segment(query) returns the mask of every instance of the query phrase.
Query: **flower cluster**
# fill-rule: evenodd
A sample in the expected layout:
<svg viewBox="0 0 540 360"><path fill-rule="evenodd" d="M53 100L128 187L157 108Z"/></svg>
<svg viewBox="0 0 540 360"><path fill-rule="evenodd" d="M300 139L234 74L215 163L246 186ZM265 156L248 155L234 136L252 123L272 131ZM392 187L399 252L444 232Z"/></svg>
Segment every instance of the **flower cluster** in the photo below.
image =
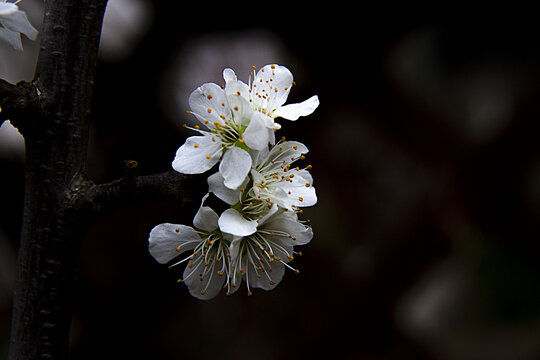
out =
<svg viewBox="0 0 540 360"><path fill-rule="evenodd" d="M284 105L294 83L292 73L285 67L273 64L264 66L255 74L251 73L248 85L239 80L232 69L224 69L223 74L225 83L223 87L213 83L204 84L191 93L189 100L190 112L201 124L189 128L199 134L188 138L178 150L171 167L182 174L198 174L207 172L217 166L217 170L208 177L208 190L193 221L193 227L166 223L153 227L149 237L149 251L157 261L164 264L171 262L182 254L187 253L181 260L171 263L170 268L187 262L181 281L187 285L191 294L200 299L211 299L225 288L227 294L234 293L244 280L249 296L252 288L272 289L280 282L286 268L299 272L289 264L297 253L294 246L307 244L313 237L311 225L297 218L303 207L315 205L317 200L309 165L304 167L298 165L308 151L307 147L299 142L282 139L276 142L276 132L282 127L276 122L277 118L292 120L311 114L319 105L318 97L314 96L301 103ZM211 195L223 202L225 210L219 214L204 203Z"/></svg>
<svg viewBox="0 0 540 360"><path fill-rule="evenodd" d="M36 39L38 32L30 23L24 11L20 10L16 4L22 0L18 0L13 3L8 2L5 0L0 0L0 39L6 42L17 50L23 50L20 34L22 33L32 40Z"/></svg>

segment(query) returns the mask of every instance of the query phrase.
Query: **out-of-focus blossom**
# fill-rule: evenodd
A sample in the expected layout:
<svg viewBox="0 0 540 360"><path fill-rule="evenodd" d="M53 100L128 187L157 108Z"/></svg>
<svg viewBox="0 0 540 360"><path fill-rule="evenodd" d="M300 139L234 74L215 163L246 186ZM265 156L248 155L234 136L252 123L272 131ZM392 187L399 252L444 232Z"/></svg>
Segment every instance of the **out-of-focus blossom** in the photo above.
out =
<svg viewBox="0 0 540 360"><path fill-rule="evenodd" d="M21 51L23 50L21 38L22 33L30 39L35 40L37 36L38 32L32 25L28 19L26 13L18 8L17 4L20 0L13 3L10 3L5 0L0 0L0 39L6 42L16 49Z"/></svg>

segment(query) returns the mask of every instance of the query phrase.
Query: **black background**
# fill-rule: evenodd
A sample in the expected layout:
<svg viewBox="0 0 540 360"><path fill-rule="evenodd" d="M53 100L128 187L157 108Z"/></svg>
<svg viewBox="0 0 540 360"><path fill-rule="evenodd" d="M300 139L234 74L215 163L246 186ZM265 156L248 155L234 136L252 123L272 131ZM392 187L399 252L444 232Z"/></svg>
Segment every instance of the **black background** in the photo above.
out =
<svg viewBox="0 0 540 360"><path fill-rule="evenodd" d="M299 102L317 93L321 102L314 114L294 122L281 121L280 135L306 143L319 202L304 212L313 224L315 236L294 262L301 274L287 273L278 287L270 292L258 290L249 298L243 288L231 297L222 294L206 303L191 297L185 287L175 283L180 274L156 263L147 250L148 231L162 221L189 225L199 204L150 203L124 210L96 224L84 241L73 302L72 359L288 359L320 356L338 359L536 359L540 354L540 288L538 259L540 255L540 106L538 101L540 52L535 24L518 18L458 17L441 18L387 9L349 8L338 3L292 9L286 4L185 4L169 1L154 1L153 22L133 53L118 61L103 61L98 64L88 173L99 183L121 177L124 159L137 159L142 175L169 170L175 151L190 134L181 128L186 116L170 106L179 97L172 86L183 69L172 68L181 58L197 62L191 46L219 35L220 39L270 34L281 43L279 59L269 58L255 66L278 62L292 70L296 83L287 102ZM20 162L2 159L0 225L14 249L19 237L22 210L23 168ZM235 67L234 54L213 53L218 70L231 66L241 78L251 69ZM1 308L3 342L7 342L10 308ZM200 82L222 82L221 78L199 73Z"/></svg>

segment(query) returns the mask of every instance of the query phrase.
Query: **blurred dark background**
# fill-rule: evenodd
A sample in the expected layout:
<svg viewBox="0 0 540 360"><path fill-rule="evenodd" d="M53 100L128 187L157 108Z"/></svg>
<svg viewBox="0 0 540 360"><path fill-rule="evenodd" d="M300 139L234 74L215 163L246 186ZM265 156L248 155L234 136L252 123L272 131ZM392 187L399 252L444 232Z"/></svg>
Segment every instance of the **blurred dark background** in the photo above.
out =
<svg viewBox="0 0 540 360"><path fill-rule="evenodd" d="M300 102L317 93L322 103L315 113L296 122L281 121L280 135L303 142L311 149L308 154L319 202L303 214L313 223L315 236L293 263L302 273L286 273L280 285L272 292L257 291L249 298L243 290L229 297L222 294L206 303L191 297L184 285L175 284L180 274L156 263L146 249L150 228L165 221L190 225L199 203L149 203L120 211L93 227L83 245L73 304L72 359L297 359L318 356L336 359L539 359L540 353L540 123L539 81L540 49L537 23L507 18L443 18L403 12L390 18L387 11L361 7L354 11L336 3L323 8L289 9L286 4L211 5L152 0L110 0L97 74L88 173L99 184L122 176L124 159L137 159L142 175L168 171L176 150L190 134L180 126L192 120L184 115L189 93L204 82L222 83L221 70L231 66L245 82L252 67L275 62L289 67L296 80L288 102ZM0 132L0 302L0 360L6 355L15 258L21 223L24 171L21 144L5 124ZM37 43L25 42L25 55L0 47L0 75L11 82L32 79ZM25 0L20 4L39 26L40 1Z"/></svg>

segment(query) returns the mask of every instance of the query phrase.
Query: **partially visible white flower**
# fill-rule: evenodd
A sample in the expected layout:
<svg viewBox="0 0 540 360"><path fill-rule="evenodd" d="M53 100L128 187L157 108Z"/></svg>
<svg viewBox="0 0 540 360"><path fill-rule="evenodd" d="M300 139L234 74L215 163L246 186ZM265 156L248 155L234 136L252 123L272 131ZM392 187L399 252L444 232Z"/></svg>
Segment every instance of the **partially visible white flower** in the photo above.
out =
<svg viewBox="0 0 540 360"><path fill-rule="evenodd" d="M254 112L248 101L241 96L238 91L233 91L229 88L236 86L234 83L227 84L225 90L213 83L206 83L193 91L189 99L190 111L201 123L207 130L202 129L198 124L192 129L202 134L198 136L191 136L178 150L172 165L176 171L187 174L197 174L207 171L220 161L219 170L225 181L225 186L231 189L235 189L239 187L251 169L252 161L248 151L252 149L262 149L268 145L268 130L257 118L253 119ZM261 137L260 133L264 133Z"/></svg>
<svg viewBox="0 0 540 360"><path fill-rule="evenodd" d="M228 237L220 232L218 228L218 216L210 207L202 206L208 195L203 198L200 208L194 219L195 229L189 226L167 223L159 224L151 230L149 238L149 250L152 256L161 264L168 263L186 251L190 251L190 255L171 265L171 267L187 262L182 278L177 282L184 282L187 286L191 295L200 299L207 300L216 296L223 287L229 272L229 247L232 237Z"/></svg>
<svg viewBox="0 0 540 360"><path fill-rule="evenodd" d="M20 34L22 33L32 40L36 39L38 32L31 24L28 19L25 12L19 9L17 5L16 5L20 0L10 3L5 0L0 0L0 38L17 50L23 50Z"/></svg>
<svg viewBox="0 0 540 360"><path fill-rule="evenodd" d="M242 186L235 190L225 187L223 178L219 172L208 177L209 191L228 204L237 208L247 218L256 219L265 215L269 208L274 204L287 210L296 211L300 208L316 205L317 198L312 176L309 172L310 165L304 168L292 166L298 160L303 159L308 150L304 144L294 141L280 141L268 151L253 153L253 164L249 179L249 189L247 178Z"/></svg>
<svg viewBox="0 0 540 360"><path fill-rule="evenodd" d="M251 288L260 288L266 290L271 290L276 287L282 278L286 267L298 273L299 271L288 264L297 254L294 250L294 246L308 244L314 235L311 227L307 226L298 220L296 213L280 209L264 220L254 234L244 237L235 237L230 245L230 264L229 277L227 285L228 293L237 291L243 279L246 283L248 295L252 295Z"/></svg>
<svg viewBox="0 0 540 360"><path fill-rule="evenodd" d="M248 100L259 115L260 121L264 123L268 128L275 129L279 129L280 125L273 120L278 117L294 121L300 117L310 115L319 106L319 100L317 94L308 99L300 103L284 105L287 99L294 82L292 73L285 67L277 64L264 65L256 74L252 82L248 85L238 80L235 72L231 69L224 70L224 77L227 83L232 82L244 84L235 86L243 89L239 92Z"/></svg>

